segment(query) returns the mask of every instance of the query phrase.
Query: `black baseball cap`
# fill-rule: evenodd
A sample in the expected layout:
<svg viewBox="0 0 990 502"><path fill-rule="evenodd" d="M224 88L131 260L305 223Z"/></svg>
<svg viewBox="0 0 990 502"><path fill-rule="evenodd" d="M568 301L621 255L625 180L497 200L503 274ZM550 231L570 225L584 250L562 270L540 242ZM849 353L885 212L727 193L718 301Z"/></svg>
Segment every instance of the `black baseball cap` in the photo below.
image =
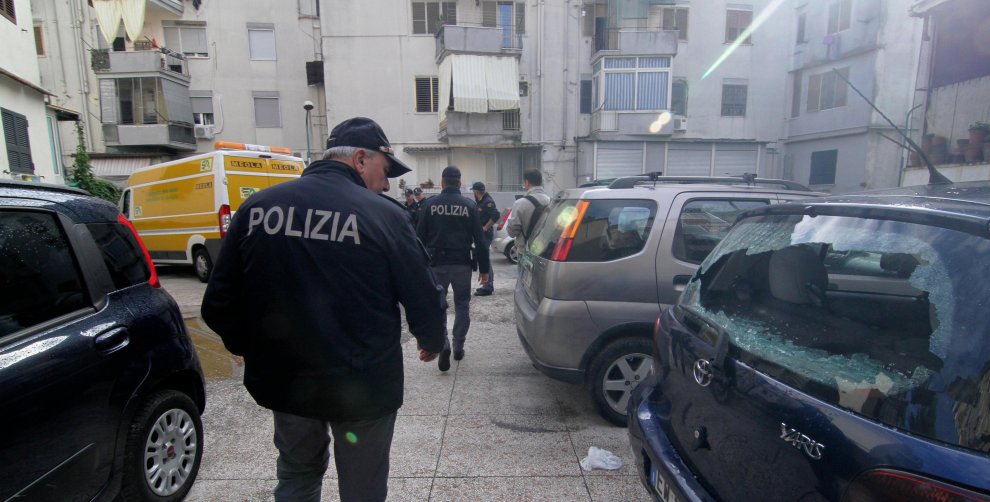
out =
<svg viewBox="0 0 990 502"><path fill-rule="evenodd" d="M408 188L407 187L404 191L404 195L406 196L410 196L414 193L412 189Z"/></svg>
<svg viewBox="0 0 990 502"><path fill-rule="evenodd" d="M471 190L476 191L480 191L484 192L486 188L483 182L477 181L472 184L471 189Z"/></svg>
<svg viewBox="0 0 990 502"><path fill-rule="evenodd" d="M413 189L413 194L416 195L420 195L424 192L423 191L420 187L417 187Z"/></svg>
<svg viewBox="0 0 990 502"><path fill-rule="evenodd" d="M455 166L448 166L442 171L441 176L442 178L446 178L461 179L461 173L459 169Z"/></svg>
<svg viewBox="0 0 990 502"><path fill-rule="evenodd" d="M411 171L409 167L397 159L391 146L381 127L371 119L363 117L356 117L344 121L336 125L331 132L326 142L326 149L343 146L363 148L381 153L387 156L391 162L387 177L394 178L401 176Z"/></svg>

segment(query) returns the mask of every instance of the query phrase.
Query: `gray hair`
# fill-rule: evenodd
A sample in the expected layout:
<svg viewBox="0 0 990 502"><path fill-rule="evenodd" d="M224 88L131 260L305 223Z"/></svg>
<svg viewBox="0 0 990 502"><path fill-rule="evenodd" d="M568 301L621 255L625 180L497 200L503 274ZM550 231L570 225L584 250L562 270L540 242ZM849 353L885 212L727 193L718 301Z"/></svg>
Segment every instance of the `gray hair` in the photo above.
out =
<svg viewBox="0 0 990 502"><path fill-rule="evenodd" d="M338 146L326 150L323 157L324 160L347 159L359 150L364 150L370 159L379 154L378 152L366 148L347 146Z"/></svg>

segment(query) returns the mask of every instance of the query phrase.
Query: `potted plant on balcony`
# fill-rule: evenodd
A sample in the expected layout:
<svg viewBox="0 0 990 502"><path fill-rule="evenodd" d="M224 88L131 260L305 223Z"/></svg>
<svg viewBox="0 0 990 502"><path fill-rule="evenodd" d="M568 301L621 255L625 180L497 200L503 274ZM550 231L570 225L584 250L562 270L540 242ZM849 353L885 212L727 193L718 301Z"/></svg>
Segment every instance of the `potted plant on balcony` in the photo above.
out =
<svg viewBox="0 0 990 502"><path fill-rule="evenodd" d="M426 189L431 189L434 187L434 183L431 178L430 180L429 178L424 182L420 183L420 187Z"/></svg>
<svg viewBox="0 0 990 502"><path fill-rule="evenodd" d="M974 144L978 145L984 143L990 131L990 124L981 121L977 121L969 126L969 144L973 145Z"/></svg>

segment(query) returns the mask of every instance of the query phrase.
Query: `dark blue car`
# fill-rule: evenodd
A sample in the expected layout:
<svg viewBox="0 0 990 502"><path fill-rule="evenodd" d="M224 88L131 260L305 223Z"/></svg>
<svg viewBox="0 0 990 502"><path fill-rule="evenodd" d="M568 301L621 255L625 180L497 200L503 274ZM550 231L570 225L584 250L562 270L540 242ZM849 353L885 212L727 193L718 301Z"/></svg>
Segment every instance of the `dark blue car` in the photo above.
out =
<svg viewBox="0 0 990 502"><path fill-rule="evenodd" d="M0 500L110 500L120 496L125 500L182 500L195 480L203 449L203 430L200 419L205 403L202 370L174 299L162 289L148 255L132 226L114 206L72 188L0 181L0 467Z"/></svg>
<svg viewBox="0 0 990 502"><path fill-rule="evenodd" d="M654 337L654 375L638 387L629 405L629 434L643 483L656 500L818 501L990 500L990 183L923 186L854 196L839 196L765 207L746 212L691 279L678 303L659 316Z"/></svg>

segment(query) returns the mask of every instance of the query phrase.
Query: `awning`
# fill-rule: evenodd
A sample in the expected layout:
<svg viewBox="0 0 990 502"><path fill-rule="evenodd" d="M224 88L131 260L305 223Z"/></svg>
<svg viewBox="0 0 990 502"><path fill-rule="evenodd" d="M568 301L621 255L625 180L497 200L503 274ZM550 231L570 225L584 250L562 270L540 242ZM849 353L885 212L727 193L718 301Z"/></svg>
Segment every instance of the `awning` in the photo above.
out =
<svg viewBox="0 0 990 502"><path fill-rule="evenodd" d="M119 157L94 157L90 159L92 170L94 175L101 178L112 178L127 177L137 169L151 165L155 162L153 158L144 156L139 157L125 156Z"/></svg>
<svg viewBox="0 0 990 502"><path fill-rule="evenodd" d="M44 95L51 96L55 96L54 94L43 88L17 75L2 68L0 68L0 75L3 75L31 89Z"/></svg>
<svg viewBox="0 0 990 502"><path fill-rule="evenodd" d="M80 113L76 111L55 105L51 104L46 104L47 108L53 111L57 121L78 121L79 119Z"/></svg>
<svg viewBox="0 0 990 502"><path fill-rule="evenodd" d="M439 91L441 105L449 102L449 95L442 79L449 79L452 84L451 88L454 102L454 111L470 113L487 113L491 111L519 109L519 79L518 62L515 57L464 55L449 55L441 64L440 73L441 81Z"/></svg>

